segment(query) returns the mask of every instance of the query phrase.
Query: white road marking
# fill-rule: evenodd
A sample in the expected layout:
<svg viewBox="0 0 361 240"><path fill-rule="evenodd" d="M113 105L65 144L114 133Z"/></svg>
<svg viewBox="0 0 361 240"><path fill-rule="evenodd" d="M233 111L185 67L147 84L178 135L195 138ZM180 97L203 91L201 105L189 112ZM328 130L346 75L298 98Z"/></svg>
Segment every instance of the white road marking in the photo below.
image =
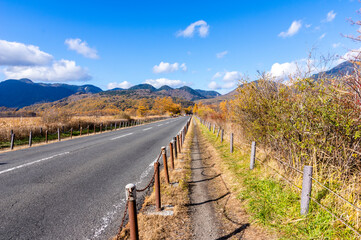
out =
<svg viewBox="0 0 361 240"><path fill-rule="evenodd" d="M142 130L145 131L152 129L152 127L150 127L148 128Z"/></svg>
<svg viewBox="0 0 361 240"><path fill-rule="evenodd" d="M132 133L127 133L129 134L125 134L111 139L109 140L114 140L127 136L134 134Z"/></svg>
<svg viewBox="0 0 361 240"><path fill-rule="evenodd" d="M69 152L65 152L63 153L57 154L49 157L38 160L28 163L24 164L11 168L1 171L0 170L0 174L1 174L15 170L21 168L32 165L36 163L38 163L44 161L60 156L71 153Z"/></svg>
<svg viewBox="0 0 361 240"><path fill-rule="evenodd" d="M96 229L94 233L94 237L98 239L104 231L108 226L109 224L114 218L117 213L121 208L125 206L125 199L121 199L118 204L113 205L113 210L110 211L106 213L107 214L103 217L102 218L100 226Z"/></svg>
<svg viewBox="0 0 361 240"><path fill-rule="evenodd" d="M163 125L164 124L160 124L156 126L158 126L158 127Z"/></svg>

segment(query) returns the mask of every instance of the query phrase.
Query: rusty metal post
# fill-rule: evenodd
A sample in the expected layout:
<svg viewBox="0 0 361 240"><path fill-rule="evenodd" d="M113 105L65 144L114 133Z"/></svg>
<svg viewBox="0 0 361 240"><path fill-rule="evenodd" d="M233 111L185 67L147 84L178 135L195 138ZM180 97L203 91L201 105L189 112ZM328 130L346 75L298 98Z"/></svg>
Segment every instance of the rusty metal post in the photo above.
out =
<svg viewBox="0 0 361 240"><path fill-rule="evenodd" d="M183 143L183 134L181 130L179 134L180 138L180 147L182 147Z"/></svg>
<svg viewBox="0 0 361 240"><path fill-rule="evenodd" d="M46 130L45 133L45 142L48 143L48 130Z"/></svg>
<svg viewBox="0 0 361 240"><path fill-rule="evenodd" d="M72 139L73 132L73 128L71 128L70 133L70 138Z"/></svg>
<svg viewBox="0 0 361 240"><path fill-rule="evenodd" d="M29 136L29 147L33 146L32 145L32 131L30 131Z"/></svg>
<svg viewBox="0 0 361 240"><path fill-rule="evenodd" d="M13 150L14 146L15 135L13 132L11 135L10 149Z"/></svg>
<svg viewBox="0 0 361 240"><path fill-rule="evenodd" d="M133 240L139 240L138 225L137 219L136 200L136 186L133 184L127 184L125 188L126 194L126 198L128 201L128 212L129 216L130 232L130 239Z"/></svg>
<svg viewBox="0 0 361 240"><path fill-rule="evenodd" d="M177 136L177 143L178 149L178 153L181 153L181 149L180 142L179 133Z"/></svg>
<svg viewBox="0 0 361 240"><path fill-rule="evenodd" d="M173 149L173 145L172 140L169 144L170 154L170 156L172 169L173 171L175 167L174 166L174 160Z"/></svg>
<svg viewBox="0 0 361 240"><path fill-rule="evenodd" d="M178 158L177 147L177 139L175 136L173 139L174 152L175 158Z"/></svg>
<svg viewBox="0 0 361 240"><path fill-rule="evenodd" d="M61 141L61 137L60 130L59 128L57 129L58 135L58 141Z"/></svg>
<svg viewBox="0 0 361 240"><path fill-rule="evenodd" d="M168 184L171 182L169 181L168 166L166 152L166 147L163 146L161 149L163 157L163 161L164 167L165 176L167 184Z"/></svg>
<svg viewBox="0 0 361 240"><path fill-rule="evenodd" d="M160 185L159 167L160 164L157 160L154 164L154 174L155 180L154 184L155 190L156 206L156 210L158 211L161 211L161 202Z"/></svg>

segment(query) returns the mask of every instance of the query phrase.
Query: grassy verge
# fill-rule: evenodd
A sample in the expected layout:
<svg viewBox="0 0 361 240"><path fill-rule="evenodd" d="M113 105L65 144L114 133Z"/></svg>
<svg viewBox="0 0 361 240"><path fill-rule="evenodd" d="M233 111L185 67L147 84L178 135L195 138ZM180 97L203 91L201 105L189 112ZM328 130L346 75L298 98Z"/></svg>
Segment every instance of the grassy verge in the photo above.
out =
<svg viewBox="0 0 361 240"><path fill-rule="evenodd" d="M312 202L310 206L310 212L306 217L300 215L300 192L277 176L272 170L257 163L254 170L249 170L249 161L250 157L249 152L237 147L232 155L229 151L229 142L220 143L219 139L203 125L199 124L201 133L216 150L222 160L222 168L226 170L226 174L230 174L232 183L232 191L237 193L237 197L250 215L253 221L266 227L277 233L280 239L357 239L353 232L336 220L328 213Z"/></svg>
<svg viewBox="0 0 361 240"><path fill-rule="evenodd" d="M140 239L191 239L191 223L188 211L187 204L189 204L189 197L188 182L191 176L190 161L191 163L191 152L190 152L192 141L194 135L193 130L193 125L191 124L182 148L182 152L175 161L175 170L172 170L168 161L169 175L171 183L179 183L176 185L167 185L165 182L164 172L162 168L160 176L161 190L161 202L162 206L172 205L173 207L174 214L170 216L148 215L147 212L151 206L155 207L155 199L154 186L152 193L145 198L142 208L137 215L138 221L139 235ZM129 239L129 224L127 224L118 237L118 239Z"/></svg>

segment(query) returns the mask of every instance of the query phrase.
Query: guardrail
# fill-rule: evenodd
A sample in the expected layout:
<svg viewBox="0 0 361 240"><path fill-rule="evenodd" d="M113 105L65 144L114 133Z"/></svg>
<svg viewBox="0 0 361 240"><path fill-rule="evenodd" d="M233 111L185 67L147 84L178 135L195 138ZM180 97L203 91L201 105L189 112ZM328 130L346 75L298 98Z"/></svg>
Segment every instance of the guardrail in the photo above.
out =
<svg viewBox="0 0 361 240"><path fill-rule="evenodd" d="M44 130L42 127L36 129L30 130L27 138L16 138L16 133L14 130L10 130L10 135L9 142L5 143L0 143L0 149L9 148L7 149L13 150L15 146L27 145L30 147L35 143L47 143L52 140L60 141L63 139L68 138L72 139L74 135L75 136L89 135L92 134L101 133L105 131L111 131L116 130L122 128L140 125L160 120L167 119L167 117L158 117L156 118L141 120L115 121L108 124L98 123L89 123L84 126L80 124L76 130L72 127L71 127L66 130L65 126L60 127L52 131L49 129Z"/></svg>
<svg viewBox="0 0 361 240"><path fill-rule="evenodd" d="M162 211L161 204L161 199L160 184L161 186L159 169L160 167L160 160L162 156L163 162L163 169L165 177L166 184L170 184L169 178L168 159L167 155L166 146L163 146L161 149L159 154L154 163L154 173L147 185L141 189L137 189L137 185L130 183L125 186L126 200L126 204L123 215L120 227L117 236L117 240L119 237L125 224L127 213L129 217L130 235L130 240L138 240L139 236L137 216L136 201L136 193L145 191L154 185L155 192L156 208L157 211ZM186 135L190 125L191 117L182 128L180 132L170 141L169 146L169 159L171 163L172 170L174 170L174 160L178 158L178 153L181 153L181 149L184 143Z"/></svg>
<svg viewBox="0 0 361 240"><path fill-rule="evenodd" d="M317 184L344 202L349 205L356 211L361 213L361 208L352 203L342 196L329 188L312 176L313 168L312 166L304 166L303 171L294 167L287 163L276 157L275 158L276 161L294 171L298 174L302 175L302 188L298 186L274 168L268 165L267 163L256 157L256 143L254 140L251 145L250 166L250 170L253 170L256 164L256 161L275 172L278 175L285 181L298 190L301 191L300 212L301 215L307 215L309 211L309 204L311 200L315 203L338 220L344 225L351 230L361 239L361 233L343 219L321 203L318 200L311 196L312 185ZM211 132L211 123L198 117L196 117L201 123L203 125ZM224 139L223 138L224 129L218 126L217 139L219 135L219 132L221 132L221 136L220 141L222 143ZM230 133L230 153L233 153L233 133ZM214 123L213 128L213 134L215 134L216 125Z"/></svg>

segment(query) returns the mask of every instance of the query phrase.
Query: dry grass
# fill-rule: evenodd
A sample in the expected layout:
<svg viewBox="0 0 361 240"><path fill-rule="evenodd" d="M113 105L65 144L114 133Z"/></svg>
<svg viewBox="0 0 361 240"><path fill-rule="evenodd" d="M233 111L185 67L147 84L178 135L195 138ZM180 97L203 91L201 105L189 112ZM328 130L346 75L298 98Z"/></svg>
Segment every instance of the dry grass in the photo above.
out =
<svg viewBox="0 0 361 240"><path fill-rule="evenodd" d="M246 171L249 176L249 170L245 171L244 168L248 169L249 163L250 144L244 141L241 135L234 134L235 148L236 153L229 154L229 134L225 134L225 143L219 144L219 138L216 140L214 135L208 131L202 125L203 133L207 136L207 141L211 141L214 146L215 144L218 151L214 152L210 149L204 150L214 156L218 156L222 159L219 163L223 172L225 172L224 177L226 184L230 183L229 188L234 190L236 195L243 196L242 192L247 191L245 187L240 184L240 174L243 179ZM271 167L288 179L298 187L302 187L302 175L281 164L273 156L272 152L263 146L257 146L257 155L267 166L260 164L257 160L256 165L257 170L253 170L254 175L258 177L260 182L265 181L273 181L284 184L286 188L291 189L298 197L301 193L295 188L287 183L283 178L270 168ZM317 224L319 229L312 232L300 225L296 228L287 229L289 235L297 231L298 236L303 236L303 234L310 236L318 232L324 226L324 234L332 235L334 239L340 239L339 236L344 234L344 239L352 239L352 232L338 221L334 219L327 213L321 212L317 205L311 203L310 209L316 209L310 212L312 216L307 220L311 224ZM333 212L340 216L354 227L359 230L361 219L357 210L339 198L332 194L316 183L314 182L312 188L312 194L310 194ZM319 170L326 169L326 167L318 166L314 168L314 177L357 206L361 206L360 197L360 178L353 177L346 182L341 180L341 174L335 168L333 174L329 174L327 179L322 179L323 174L315 170ZM283 225L296 224L294 219L287 219L288 215ZM235 128L230 128L231 124L226 124L225 128L237 132ZM296 201L295 206L292 206L298 214L298 201ZM234 155L240 156L239 160L235 161ZM300 218L297 214L294 216L290 214L296 219ZM250 197L244 204L251 199ZM288 212L292 212L290 208ZM318 239L325 239L321 237Z"/></svg>
<svg viewBox="0 0 361 240"><path fill-rule="evenodd" d="M170 182L173 183L178 182L179 186L170 186L165 184L164 171L161 171L161 196L162 206L169 205L174 206L174 216L168 216L146 215L145 213L146 209L155 204L155 198L154 189L150 196L146 197L142 208L138 214L138 222L140 239L191 239L191 222L187 206L186 206L189 202L188 182L191 174L190 165L191 158L190 157L190 151L193 135L193 127L191 123L183 148L182 153L178 156L178 160L175 161L175 170L170 170ZM120 235L118 239L129 239L129 224L127 224Z"/></svg>
<svg viewBox="0 0 361 240"><path fill-rule="evenodd" d="M127 121L128 119L124 118L120 118L123 116L76 116L70 117L65 114L55 115L48 114L52 116L42 117L22 117L4 118L0 118L0 149L2 142L5 146L9 145L10 137L10 132L12 129L16 136L16 140L20 140L22 139L26 141L29 135L29 132L32 131L34 137L44 137L45 130L49 130L49 134L56 134L57 128L61 128L64 126L65 131L69 131L71 127L72 128L78 131L81 125L84 131L89 124L90 128L91 133L92 132L94 124L98 126L102 123L104 125L103 130L106 125L110 126L110 124L118 123L118 125L120 121ZM165 116L154 116L150 117L141 118L133 117L132 119L138 120L139 119L143 120L155 118ZM40 132L41 128L43 130L43 134L41 136ZM20 146L20 143L15 144Z"/></svg>

